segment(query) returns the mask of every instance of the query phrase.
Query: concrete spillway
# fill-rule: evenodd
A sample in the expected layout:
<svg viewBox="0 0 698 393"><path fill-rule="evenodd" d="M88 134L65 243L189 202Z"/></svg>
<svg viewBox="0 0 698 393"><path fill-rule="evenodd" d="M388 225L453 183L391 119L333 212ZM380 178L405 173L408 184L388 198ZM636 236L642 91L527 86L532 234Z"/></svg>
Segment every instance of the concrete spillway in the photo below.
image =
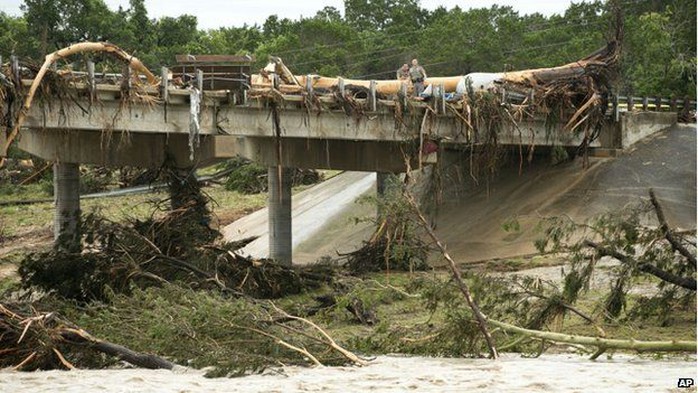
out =
<svg viewBox="0 0 698 393"><path fill-rule="evenodd" d="M539 235L535 227L541 217L565 214L576 220L583 220L597 214L622 207L646 197L649 187L654 188L671 226L692 230L696 225L696 125L680 125L638 142L632 149L614 158L594 158L586 169L577 161L551 167L546 156L536 157L532 163L524 165L523 172L518 174L518 159L514 158L511 166L502 168L495 178L477 185L469 181L446 180L444 203L439 207L436 219L436 230L453 257L462 262L511 257L535 252L533 242ZM372 234L370 224L355 225L349 221L351 217L371 215L372 211L352 204L352 200L371 189L376 175L363 173L345 173L294 197L294 262L311 262L324 255L336 255L336 251L346 252ZM253 255L266 255L266 211L259 211L232 224L225 229L226 238L256 235L263 236L244 250ZM519 221L522 230L509 233L502 228L502 223L513 218Z"/></svg>
<svg viewBox="0 0 698 393"><path fill-rule="evenodd" d="M670 226L685 229L696 229L696 126L675 127L640 141L618 157L592 160L591 166L585 169L577 162L551 167L545 157L524 168L523 174L518 175L518 163L502 170L488 186L465 185L458 196L447 199L438 216L437 231L453 256L462 261L473 261L499 257L508 257L536 252L533 241L541 235L535 227L543 216L566 215L579 222L601 213L620 209L628 204L648 199L648 188L654 188ZM521 227L520 231L506 232L501 225L511 218L517 219Z"/></svg>
<svg viewBox="0 0 698 393"><path fill-rule="evenodd" d="M317 236L325 236L319 231L327 224L346 216L346 212L352 210L357 207L354 202L361 196L375 190L376 173L367 172L344 172L320 184L293 196L292 205L292 244L294 249L307 240ZM244 254L259 258L266 258L269 254L268 223L268 210L264 208L240 219L227 226L223 230L224 239L231 241L238 240L252 236L260 237L240 251ZM312 262L301 257L295 256L293 262Z"/></svg>

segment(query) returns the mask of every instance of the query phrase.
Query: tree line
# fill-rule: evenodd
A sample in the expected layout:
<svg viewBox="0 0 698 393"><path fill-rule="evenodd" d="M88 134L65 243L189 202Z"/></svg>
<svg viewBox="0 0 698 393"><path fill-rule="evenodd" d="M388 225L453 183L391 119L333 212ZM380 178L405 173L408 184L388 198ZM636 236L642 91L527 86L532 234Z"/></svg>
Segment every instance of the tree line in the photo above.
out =
<svg viewBox="0 0 698 393"><path fill-rule="evenodd" d="M20 17L0 12L0 54L6 56L11 54L38 61L46 54L75 42L86 41L107 41L115 43L141 59L151 69L174 64L175 54L251 54L257 59L254 67L261 67L270 55L280 56L294 72L367 79L392 79L399 66L417 57L431 76L464 74L471 72L495 72L560 65L579 59L604 45L609 34L612 17L610 1L597 0L571 4L564 13L547 16L539 13L521 15L510 7L498 6L465 10L458 7L429 10L421 7L419 0L344 0L344 14L334 7L325 7L312 17L296 20L270 15L262 25L199 29L196 16L150 18L143 0L130 0L128 8L110 9L103 0L24 0ZM696 95L696 3L692 0L615 0L624 13L624 50L617 90L622 94L675 96Z"/></svg>

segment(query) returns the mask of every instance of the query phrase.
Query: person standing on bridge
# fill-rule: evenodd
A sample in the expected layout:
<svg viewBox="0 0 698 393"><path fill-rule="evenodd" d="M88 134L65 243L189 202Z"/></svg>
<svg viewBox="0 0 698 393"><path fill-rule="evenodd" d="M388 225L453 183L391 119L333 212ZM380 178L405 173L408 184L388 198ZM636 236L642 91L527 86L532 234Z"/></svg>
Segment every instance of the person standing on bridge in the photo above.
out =
<svg viewBox="0 0 698 393"><path fill-rule="evenodd" d="M396 75L396 79L402 82L408 82L410 79L410 69L409 65L406 63L402 65L402 67L397 70Z"/></svg>
<svg viewBox="0 0 698 393"><path fill-rule="evenodd" d="M418 97L422 93L424 89L424 81L427 77L425 69L419 64L416 58L412 60L412 66L409 70L410 79L414 87L414 91L413 95Z"/></svg>

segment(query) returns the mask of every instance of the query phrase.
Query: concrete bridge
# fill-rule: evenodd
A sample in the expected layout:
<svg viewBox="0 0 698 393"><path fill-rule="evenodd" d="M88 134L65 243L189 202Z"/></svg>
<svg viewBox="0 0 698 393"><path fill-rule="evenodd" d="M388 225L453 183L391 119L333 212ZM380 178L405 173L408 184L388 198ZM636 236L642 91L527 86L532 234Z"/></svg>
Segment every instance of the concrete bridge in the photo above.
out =
<svg viewBox="0 0 698 393"><path fill-rule="evenodd" d="M291 262L291 196L289 167L380 172L404 172L406 159L415 166L436 162L453 150L482 143L481 136L467 130L459 102L450 103L438 95L428 102L411 100L404 97L388 100L376 99L375 92L369 92L367 98L347 101L330 96L314 95L311 90L301 94L285 95L278 92L262 97L254 97L227 91L203 91L194 88L154 87L129 87L103 84L75 83L59 96L51 95L40 98L30 109L18 142L18 148L55 163L54 178L56 205L54 237L74 233L79 215L79 163L118 166L160 167L166 163L182 169L206 166L239 155L259 162L269 167L269 211L270 257L285 262ZM592 148L604 150L624 148L643 136L668 126L676 121L676 113L620 113L617 106L609 110L609 120L600 137L591 144ZM497 134L498 145L578 146L582 137L556 129L546 129L543 119L534 119L515 126L507 123ZM4 143L5 133L0 133L0 143ZM438 148L425 150L425 144ZM30 79L22 82L30 86Z"/></svg>

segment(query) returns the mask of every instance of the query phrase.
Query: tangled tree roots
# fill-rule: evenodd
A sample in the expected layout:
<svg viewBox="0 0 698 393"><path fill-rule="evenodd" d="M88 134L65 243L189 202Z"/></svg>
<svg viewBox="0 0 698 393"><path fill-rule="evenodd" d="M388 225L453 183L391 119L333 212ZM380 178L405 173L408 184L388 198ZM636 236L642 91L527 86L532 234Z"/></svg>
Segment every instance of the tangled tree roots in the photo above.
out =
<svg viewBox="0 0 698 393"><path fill-rule="evenodd" d="M87 215L81 223L85 251L77 253L56 250L27 256L20 266L19 272L24 286L41 288L46 291L55 291L63 297L82 301L105 300L105 289L118 293L128 293L133 286L146 287L176 281L183 282L194 288L213 289L260 298L275 298L317 287L332 279L333 269L329 264L304 267L288 267L269 261L256 261L234 253L254 238L232 243L214 243L220 236L219 232L209 227L210 213L206 205L208 200L202 195L197 182L191 177L171 171L170 180L172 210L162 218L123 224L115 223L93 214Z"/></svg>
<svg viewBox="0 0 698 393"><path fill-rule="evenodd" d="M430 269L427 260L430 248L422 238L416 222L403 197L391 191L391 195L377 200L378 208L381 213L376 221L376 230L372 236L360 249L345 255L344 265L350 273L356 275L369 272L384 271L421 271Z"/></svg>
<svg viewBox="0 0 698 393"><path fill-rule="evenodd" d="M239 242L215 245L189 239L178 229L182 226L177 219L183 217L187 223L187 216L179 213L156 221L146 223L138 222L133 226L117 224L93 215L87 217L84 224L85 239L91 250L80 253L73 253L57 250L27 256L21 264L19 271L24 286L57 292L60 296L81 301L104 300L108 289L117 293L129 293L134 285L142 288L177 281L197 289L218 289L231 293L259 298L277 298L285 295L299 293L331 281L334 274L334 268L327 263L301 267L289 267L267 260L254 260L234 253L254 238Z"/></svg>

